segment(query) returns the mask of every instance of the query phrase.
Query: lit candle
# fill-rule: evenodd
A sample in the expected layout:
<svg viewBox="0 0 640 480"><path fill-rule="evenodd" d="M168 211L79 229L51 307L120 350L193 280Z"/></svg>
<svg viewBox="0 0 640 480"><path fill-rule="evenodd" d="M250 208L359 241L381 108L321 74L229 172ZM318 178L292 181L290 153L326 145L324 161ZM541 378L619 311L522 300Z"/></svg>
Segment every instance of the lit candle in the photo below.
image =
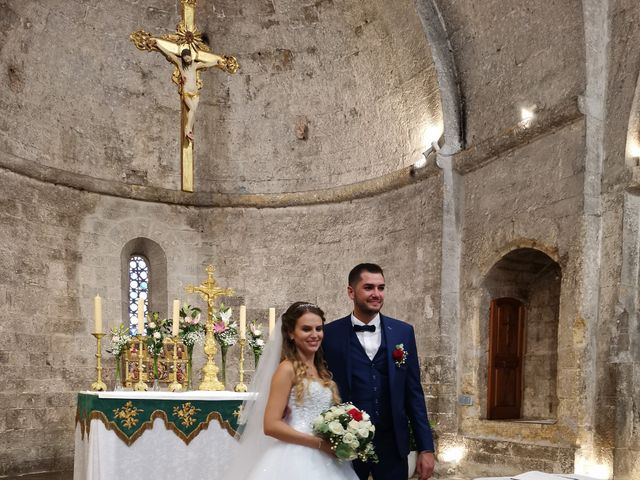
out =
<svg viewBox="0 0 640 480"><path fill-rule="evenodd" d="M144 335L144 299L140 298L138 298L137 304L138 326L138 334L140 335Z"/></svg>
<svg viewBox="0 0 640 480"><path fill-rule="evenodd" d="M269 318L268 323L269 335L270 337L272 333L275 326L275 308L270 306L269 311Z"/></svg>
<svg viewBox="0 0 640 480"><path fill-rule="evenodd" d="M180 302L177 298L173 302L173 314L172 335L177 338L179 331L179 316Z"/></svg>
<svg viewBox="0 0 640 480"><path fill-rule="evenodd" d="M239 330L240 339L246 339L246 306L241 304L240 309L240 317L239 322L240 332Z"/></svg>
<svg viewBox="0 0 640 480"><path fill-rule="evenodd" d="M102 333L102 312L101 297L97 294L94 299L94 311L95 329L95 333Z"/></svg>

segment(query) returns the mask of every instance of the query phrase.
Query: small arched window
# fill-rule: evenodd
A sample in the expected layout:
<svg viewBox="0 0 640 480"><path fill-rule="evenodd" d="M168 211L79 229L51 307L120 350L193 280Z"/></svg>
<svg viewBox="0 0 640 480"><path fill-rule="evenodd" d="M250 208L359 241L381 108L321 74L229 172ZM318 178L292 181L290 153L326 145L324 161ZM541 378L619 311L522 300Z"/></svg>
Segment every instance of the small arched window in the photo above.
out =
<svg viewBox="0 0 640 480"><path fill-rule="evenodd" d="M138 299L144 299L144 315L146 315L149 309L150 288L149 277L150 279L149 262L143 255L134 254L130 256L129 265L129 326L131 331L137 333Z"/></svg>
<svg viewBox="0 0 640 480"><path fill-rule="evenodd" d="M167 308L167 265L166 254L159 244L149 238L139 237L126 242L121 252L121 270L122 274L121 292L122 320L125 325L129 325L132 333L137 333L137 302L140 297L144 299L145 315L149 312L158 312L161 318L166 317Z"/></svg>

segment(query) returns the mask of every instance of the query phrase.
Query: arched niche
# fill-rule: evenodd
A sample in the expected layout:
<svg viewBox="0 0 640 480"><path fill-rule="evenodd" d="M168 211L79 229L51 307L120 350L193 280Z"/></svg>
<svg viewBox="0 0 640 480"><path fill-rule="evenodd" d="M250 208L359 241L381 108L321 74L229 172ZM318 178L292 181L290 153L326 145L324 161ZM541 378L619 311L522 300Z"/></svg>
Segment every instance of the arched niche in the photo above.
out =
<svg viewBox="0 0 640 480"><path fill-rule="evenodd" d="M479 363L479 378L481 406L486 418L543 421L556 419L558 401L557 390L558 328L561 282L561 266L544 252L531 248L518 248L507 253L492 266L483 282L483 294L480 336L485 357ZM496 359L496 352L511 350L512 356ZM494 413L501 410L510 412L500 418ZM518 391L499 391L503 388L520 390ZM509 371L510 368L519 368L521 372ZM512 402L520 402L511 406L505 404ZM501 400L505 405L498 405Z"/></svg>

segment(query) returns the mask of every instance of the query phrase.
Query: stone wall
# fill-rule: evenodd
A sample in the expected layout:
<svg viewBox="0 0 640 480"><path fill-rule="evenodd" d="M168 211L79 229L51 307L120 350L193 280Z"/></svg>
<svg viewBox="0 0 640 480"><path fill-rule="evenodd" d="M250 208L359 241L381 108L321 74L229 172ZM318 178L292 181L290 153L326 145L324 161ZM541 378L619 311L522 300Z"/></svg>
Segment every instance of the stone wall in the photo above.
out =
<svg viewBox="0 0 640 480"><path fill-rule="evenodd" d="M275 305L279 313L293 301L304 299L320 304L331 320L351 311L346 291L346 277L351 267L361 261L375 261L384 266L388 285L386 313L415 324L423 365L429 365L436 354L439 293L441 206L440 178L433 177L395 192L368 199L332 205L278 209L200 209L132 201L86 193L30 180L1 170L0 246L5 274L0 281L0 298L6 307L0 317L0 330L5 340L0 351L3 390L0 423L0 476L45 471L68 471L72 469L75 393L88 388L94 376L93 304L92 297L98 293L103 297L105 329L122 321L120 253L127 242L140 236L155 241L167 255L167 302L176 296L186 299L182 288L205 279L204 267L209 263L216 265L219 285L233 287L255 315L264 314L267 308ZM423 376L428 393L440 381L436 375ZM107 382L111 385L112 359L107 360ZM437 414L438 403L429 403Z"/></svg>
<svg viewBox="0 0 640 480"><path fill-rule="evenodd" d="M247 193L277 193L326 188L377 177L414 163L427 144L422 134L427 126L441 125L437 83L428 45L411 0L397 0L389 10L384 0L361 2L313 2L258 0L249 2L200 0L196 11L197 27L208 34L214 52L236 56L242 68L233 77L217 70L202 73L204 84L197 113L195 155L195 189L200 192ZM173 33L180 17L178 0L115 1L11 0L2 3L3 14L0 25L0 83L9 87L0 90L0 150L8 154L2 164L15 163L54 180L59 170L119 183L180 190L179 138L180 98L170 76L174 68L159 53L139 52L128 37L140 28L158 35Z"/></svg>
<svg viewBox="0 0 640 480"><path fill-rule="evenodd" d="M543 445L551 445L568 450L563 457L574 448L577 435L576 425L586 422L580 383L594 373L580 370L576 362L581 353L581 343L575 341L578 286L576 275L580 263L582 191L583 123L578 121L527 145L499 156L481 168L464 175L464 218L462 278L459 370L461 376L460 393L471 397L473 406L458 406L460 442L469 439L491 439L520 445L525 449ZM557 381L558 396L557 423L528 424L486 420L486 364L487 360L486 337L491 291L485 283L491 268L508 253L519 248L537 249L561 266L560 304L557 331L557 378L549 380ZM460 470L471 476L489 473L488 465L496 465L496 460L488 463L470 449L470 457ZM515 454L510 461L499 460L509 465L500 471L514 473L527 465ZM572 470L572 464L560 462L564 471Z"/></svg>

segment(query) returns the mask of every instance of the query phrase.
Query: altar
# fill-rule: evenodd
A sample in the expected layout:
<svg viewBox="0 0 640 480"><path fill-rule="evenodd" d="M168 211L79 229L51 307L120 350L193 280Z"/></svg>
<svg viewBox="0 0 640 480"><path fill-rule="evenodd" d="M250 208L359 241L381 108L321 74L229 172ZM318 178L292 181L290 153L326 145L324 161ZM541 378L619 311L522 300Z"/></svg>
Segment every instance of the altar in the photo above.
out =
<svg viewBox="0 0 640 480"><path fill-rule="evenodd" d="M75 435L74 480L154 479L177 478L221 479L223 467L234 453L237 444L235 438L239 408L244 400L251 397L251 393L192 391L179 393L118 391L114 392L87 392L78 393Z"/></svg>

